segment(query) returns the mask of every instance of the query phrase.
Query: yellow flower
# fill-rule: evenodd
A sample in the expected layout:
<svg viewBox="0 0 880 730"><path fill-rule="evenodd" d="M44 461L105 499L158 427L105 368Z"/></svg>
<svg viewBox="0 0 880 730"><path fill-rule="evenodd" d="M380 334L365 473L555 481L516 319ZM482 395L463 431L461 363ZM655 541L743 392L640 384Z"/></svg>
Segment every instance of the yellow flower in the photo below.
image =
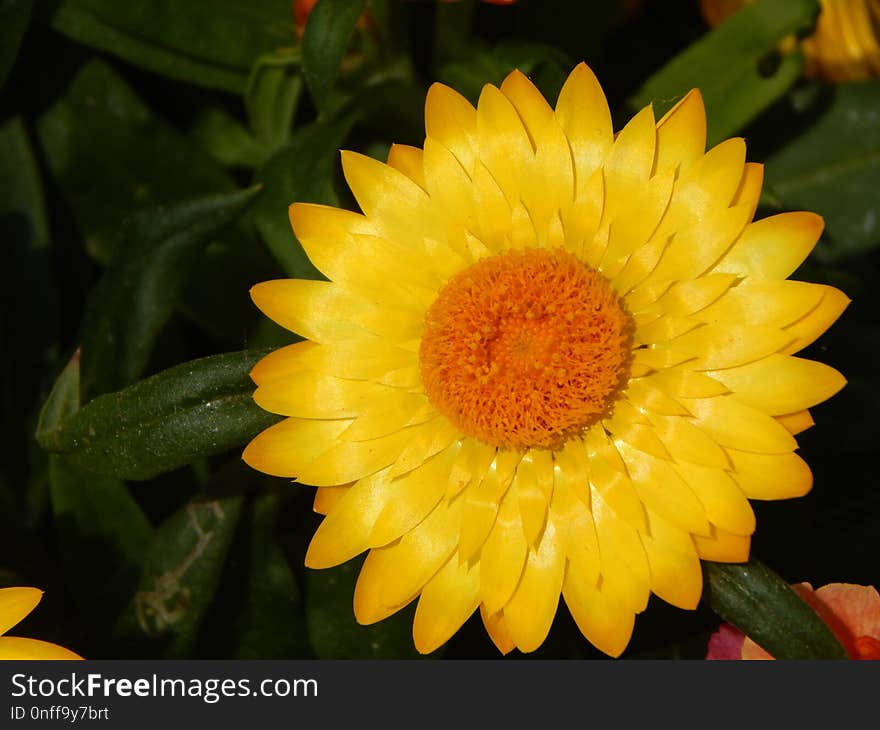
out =
<svg viewBox="0 0 880 730"><path fill-rule="evenodd" d="M833 82L868 79L880 76L880 0L821 0L821 10L813 33L801 42L805 63L804 73L809 77L820 77ZM700 0L700 6L706 22L713 27L753 0ZM793 50L797 43L793 37L783 43L783 50Z"/></svg>
<svg viewBox="0 0 880 730"><path fill-rule="evenodd" d="M41 600L43 592L36 588L25 587L0 588L0 660L77 660L83 657L55 644L35 639L5 636L7 632L27 616Z"/></svg>
<svg viewBox="0 0 880 730"><path fill-rule="evenodd" d="M796 454L796 434L813 424L807 409L839 391L845 380L831 367L794 356L839 317L849 300L833 287L785 280L814 247L824 223L812 213L794 211L752 223L762 183L762 165L746 162L743 139L730 139L706 152L702 96L695 89L657 123L649 105L615 135L604 93L584 63L571 73L553 110L522 72L513 71L499 88L485 85L476 109L446 85L434 84L427 94L425 149L394 144L386 164L352 152L342 152L345 177L363 213L296 202L289 211L293 227L308 256L329 281L277 280L255 285L251 296L262 312L307 340L276 350L253 368L256 403L287 418L251 441L242 458L256 469L318 487L314 509L325 516L305 556L308 567L330 567L369 550L355 590L354 611L361 624L381 620L417 598L413 637L420 652L431 652L450 638L477 608L500 651L538 649L550 629L561 594L586 639L611 656L622 653L651 592L679 607L694 609L702 591L700 560L745 561L756 522L748 500L802 496L811 488L811 471Z"/></svg>

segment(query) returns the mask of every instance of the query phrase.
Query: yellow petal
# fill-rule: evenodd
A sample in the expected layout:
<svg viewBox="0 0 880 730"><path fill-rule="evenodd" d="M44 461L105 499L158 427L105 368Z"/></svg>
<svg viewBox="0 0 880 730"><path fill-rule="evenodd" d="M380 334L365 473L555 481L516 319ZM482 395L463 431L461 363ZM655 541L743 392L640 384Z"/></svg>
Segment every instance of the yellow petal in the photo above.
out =
<svg viewBox="0 0 880 730"><path fill-rule="evenodd" d="M61 646L44 641L26 638L0 636L0 660L80 660L84 658Z"/></svg>
<svg viewBox="0 0 880 730"><path fill-rule="evenodd" d="M362 301L331 282L286 279L263 282L252 287L250 294L257 307L271 319L283 327L315 342L344 342L362 335L363 330L352 323L349 312L360 310L364 305Z"/></svg>
<svg viewBox="0 0 880 730"><path fill-rule="evenodd" d="M793 453L779 454L760 454L730 449L726 449L734 467L732 476L748 499L767 500L778 500L802 496L809 492L813 484L812 474L808 466L798 455Z"/></svg>
<svg viewBox="0 0 880 730"><path fill-rule="evenodd" d="M681 173L677 181L667 221L670 230L682 227L687 221L700 221L711 208L720 209L727 208L740 186L744 171L746 148L743 138L730 138L715 146ZM749 213L744 216L744 221L750 220L753 210L748 206Z"/></svg>
<svg viewBox="0 0 880 730"><path fill-rule="evenodd" d="M250 377L258 386L286 376L303 369L308 369L302 362L303 356L310 351L320 347L316 343L308 341L301 341L272 351L261 359L251 370Z"/></svg>
<svg viewBox="0 0 880 730"><path fill-rule="evenodd" d="M577 497L571 483L577 481L565 466L557 460L552 498L550 506L550 518L555 524L561 550L583 578L597 585L600 573L600 560L598 542L592 516L587 505Z"/></svg>
<svg viewBox="0 0 880 730"><path fill-rule="evenodd" d="M596 77L586 64L580 62L568 77L559 94L555 110L556 118L569 140L575 167L575 176L579 189L600 168L613 142L612 122L607 100Z"/></svg>
<svg viewBox="0 0 880 730"><path fill-rule="evenodd" d="M553 488L553 462L550 452L532 449L524 455L517 468L513 481L513 486L518 496L520 512L526 540L533 548L537 546L546 522L547 512Z"/></svg>
<svg viewBox="0 0 880 730"><path fill-rule="evenodd" d="M703 534L708 533L708 522L703 505L686 483L681 479L672 467L669 461L655 458L647 454L641 453L625 444L618 444L618 449L627 465L633 486L645 507L651 509L672 524L687 532Z"/></svg>
<svg viewBox="0 0 880 730"><path fill-rule="evenodd" d="M716 468L727 468L729 464L724 450L707 434L688 419L677 416L664 416L651 414L651 419L658 436L674 459Z"/></svg>
<svg viewBox="0 0 880 730"><path fill-rule="evenodd" d="M652 345L655 351L669 350L676 353L686 353L695 359L689 366L697 370L714 370L742 365L765 357L780 350L791 342L791 336L785 331L775 327L724 323L710 323L690 331L672 340Z"/></svg>
<svg viewBox="0 0 880 730"><path fill-rule="evenodd" d="M746 205L751 211L751 217L753 217L758 206L762 189L764 176L764 168L763 164L750 162L746 163L742 179L738 190L731 203L733 205Z"/></svg>
<svg viewBox="0 0 880 730"><path fill-rule="evenodd" d="M388 615L387 611L396 611L415 597L431 577L438 571L454 552L458 540L461 506L461 499L450 503L443 501L415 528L390 545L372 549L365 560L355 589L354 604L355 615L359 623L373 623Z"/></svg>
<svg viewBox="0 0 880 730"><path fill-rule="evenodd" d="M609 240L599 270L608 278L612 280L620 273L629 256L648 241L656 229L667 207L673 187L673 178L671 172L651 178L641 190L621 208L616 218L610 223Z"/></svg>
<svg viewBox="0 0 880 730"><path fill-rule="evenodd" d="M400 452L394 464L392 471L392 476L398 476L420 466L429 458L445 449L460 438L461 433L452 423L442 416L438 417L409 429L409 440Z"/></svg>
<svg viewBox="0 0 880 730"><path fill-rule="evenodd" d="M796 435L812 427L815 423L808 409L798 412L776 416L777 421L791 433Z"/></svg>
<svg viewBox="0 0 880 730"><path fill-rule="evenodd" d="M503 611L499 611L491 614L487 611L484 604L480 604L480 612L483 623L491 639L500 652L504 655L508 654L516 646L511 638L504 620Z"/></svg>
<svg viewBox="0 0 880 730"><path fill-rule="evenodd" d="M656 138L656 130L652 107L647 106L634 116L618 134L607 156L604 169L605 173L606 199L604 218L609 221L614 220L625 205L625 201L630 200L643 190L653 169Z"/></svg>
<svg viewBox="0 0 880 730"><path fill-rule="evenodd" d="M505 621L511 637L519 649L524 652L534 651L541 645L549 632L558 604L564 576L565 556L560 548L553 523L548 521L538 546L530 550L523 573L516 591L504 608Z"/></svg>
<svg viewBox="0 0 880 730"><path fill-rule="evenodd" d="M710 376L723 383L736 394L739 401L774 416L796 412L813 406L829 398L843 388L846 382L842 375L832 368L819 362L779 354L775 354L740 367L708 372Z"/></svg>
<svg viewBox="0 0 880 730"><path fill-rule="evenodd" d="M833 324L851 302L847 296L833 287L823 287L823 296L818 305L806 315L786 328L786 333L794 338L793 342L781 351L787 354L792 354L799 351L813 342Z"/></svg>
<svg viewBox="0 0 880 730"><path fill-rule="evenodd" d="M687 366L666 369L647 375L644 379L675 398L709 398L729 392L725 386L703 373L690 370Z"/></svg>
<svg viewBox="0 0 880 730"><path fill-rule="evenodd" d="M719 562L729 562L736 563L748 561L750 546L750 537L731 534L713 525L711 536L693 535L694 544L701 559Z"/></svg>
<svg viewBox="0 0 880 730"><path fill-rule="evenodd" d="M762 279L785 279L800 265L816 244L823 230L824 222L820 216L809 212L788 212L775 215L750 224L727 254L716 265L713 270Z"/></svg>
<svg viewBox="0 0 880 730"><path fill-rule="evenodd" d="M39 603L44 592L34 587L10 587L8 588L0 588L0 635L4 634L26 617Z"/></svg>
<svg viewBox="0 0 880 730"><path fill-rule="evenodd" d="M378 547L388 544L419 524L435 507L445 494L450 471L459 450L458 444L453 444L440 453L430 458L419 467L400 477L393 478L390 487L392 495L376 519L370 537L370 547Z"/></svg>
<svg viewBox="0 0 880 730"><path fill-rule="evenodd" d="M464 497L459 552L462 560L469 560L484 544L496 523L496 519L502 499L508 490L521 457L520 453L513 451L498 451L494 459L481 477L473 480Z"/></svg>
<svg viewBox="0 0 880 730"><path fill-rule="evenodd" d="M483 480L496 456L496 449L485 444L475 438L462 438L461 447L450 474L448 490L446 496L450 499L471 483L478 485Z"/></svg>
<svg viewBox="0 0 880 730"><path fill-rule="evenodd" d="M612 594L604 588L600 589L580 577L570 566L565 575L563 586L563 597L571 614L583 635L597 648L612 657L620 656L629 642L634 626L635 612L628 606L622 603Z"/></svg>
<svg viewBox="0 0 880 730"><path fill-rule="evenodd" d="M308 420L293 418L288 418L268 428L256 436L243 451L242 458L252 468L274 476L298 478L302 471L320 455L333 447L339 436L350 424L351 420ZM353 480L343 480L335 483L342 484Z"/></svg>
<svg viewBox="0 0 880 730"><path fill-rule="evenodd" d="M343 379L311 371L300 371L258 387L253 396L255 401L260 407L273 413L304 418L326 419L353 418L366 411L386 397L394 397L395 389L365 381Z"/></svg>
<svg viewBox="0 0 880 730"><path fill-rule="evenodd" d="M395 143L391 145L388 155L387 164L403 173L421 187L426 190L424 175L423 158L423 150L419 148L408 145Z"/></svg>
<svg viewBox="0 0 880 730"><path fill-rule="evenodd" d="M504 193L509 203L513 206L519 201L521 192L520 183L521 170L533 157L533 150L531 142L519 116L510 101L493 85L484 86L477 105L477 135L480 158Z"/></svg>
<svg viewBox="0 0 880 730"><path fill-rule="evenodd" d="M426 396L419 394L414 394L395 388L377 403L372 404L372 409L357 416L352 424L340 436L340 440L355 441L363 441L372 440L393 433L406 427L422 424L436 416L436 412L430 404Z"/></svg>
<svg viewBox="0 0 880 730"><path fill-rule="evenodd" d="M818 306L826 289L820 285L788 280L746 280L739 285L730 289L714 302L699 311L695 316L709 323L720 323L785 327L808 314ZM795 335L789 334L793 340Z"/></svg>
<svg viewBox="0 0 880 730"><path fill-rule="evenodd" d="M724 295L736 281L737 277L731 274L712 274L692 280L677 282L657 301L656 306L663 315L674 317L685 317L701 311Z"/></svg>
<svg viewBox="0 0 880 730"><path fill-rule="evenodd" d="M451 151L470 175L474 168L476 143L476 110L462 95L449 87L435 82L428 90L425 105L425 124L427 136L437 140Z"/></svg>
<svg viewBox="0 0 880 730"><path fill-rule="evenodd" d="M425 139L424 154L424 165L426 188L431 197L432 204L436 205L443 216L452 224L461 224L473 230L476 225L477 215L475 190L471 179L452 152L440 143L430 138Z"/></svg>
<svg viewBox="0 0 880 730"><path fill-rule="evenodd" d="M524 535L517 501L510 491L502 500L495 523L480 553L481 600L489 613L494 613L502 609L515 590L522 574L527 556L528 548Z"/></svg>
<svg viewBox="0 0 880 730"><path fill-rule="evenodd" d="M722 446L756 453L775 454L790 452L797 448L797 443L790 433L774 419L766 414L741 402L733 394L712 398L687 400L683 404L690 409L694 415L696 425Z"/></svg>
<svg viewBox="0 0 880 730"><path fill-rule="evenodd" d="M618 517L637 530L643 530L647 528L642 502L628 475L612 468L603 457L597 456L590 459L590 485L602 498Z"/></svg>
<svg viewBox="0 0 880 730"><path fill-rule="evenodd" d="M600 495L594 492L593 512L601 559L601 582L602 590L607 592L630 611L637 613L645 609L650 592L650 576L646 557L637 531L617 517Z"/></svg>
<svg viewBox="0 0 880 730"><path fill-rule="evenodd" d="M322 515L327 515L332 508L336 505L344 494L350 489L350 485L340 485L342 486L323 487L316 490L313 506L313 511Z"/></svg>
<svg viewBox="0 0 880 730"><path fill-rule="evenodd" d="M641 535L650 570L652 591L662 599L677 607L691 610L697 607L702 591L702 573L699 559L690 535L665 521L655 513L648 510L649 531Z"/></svg>
<svg viewBox="0 0 880 730"><path fill-rule="evenodd" d="M438 648L452 637L476 609L479 604L479 562L472 565L460 562L454 554L433 578L425 585L418 602L413 625L413 635L415 646L420 653L427 654Z"/></svg>
<svg viewBox="0 0 880 730"><path fill-rule="evenodd" d="M332 567L352 558L368 549L370 535L376 519L384 508L393 493L388 468L381 472L361 480L349 488L336 502L313 536L305 558L305 566L312 568L323 568Z"/></svg>
<svg viewBox="0 0 880 730"><path fill-rule="evenodd" d="M751 535L755 529L755 515L746 497L727 471L683 462L672 463L673 468L682 477L704 506L706 515L710 522L729 532L740 535Z"/></svg>
<svg viewBox="0 0 880 730"><path fill-rule="evenodd" d="M686 168L703 156L706 143L706 116L702 97L698 89L694 89L689 92L666 113L657 124L657 159L656 168L658 172L668 168Z"/></svg>

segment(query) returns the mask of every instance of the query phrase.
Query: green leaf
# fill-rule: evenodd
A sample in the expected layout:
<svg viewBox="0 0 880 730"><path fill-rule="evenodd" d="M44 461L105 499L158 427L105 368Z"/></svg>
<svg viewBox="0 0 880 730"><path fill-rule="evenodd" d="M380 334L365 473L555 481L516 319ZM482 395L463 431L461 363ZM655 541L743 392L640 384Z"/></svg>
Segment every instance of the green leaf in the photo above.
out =
<svg viewBox="0 0 880 730"><path fill-rule="evenodd" d="M773 53L780 40L793 33L802 34L812 29L819 7L817 0L759 0L736 13L725 22L706 34L648 79L630 100L630 105L637 109L654 102L657 118L692 88L700 88L707 109L709 145L713 145L737 132L784 93L800 75L803 63L800 52L783 55L775 69L769 72L762 63Z"/></svg>
<svg viewBox="0 0 880 730"><path fill-rule="evenodd" d="M233 656L238 659L281 659L302 658L310 653L306 632L304 609L301 593L292 570L278 540L278 523L281 501L278 494L268 493L259 496L253 501L244 530L247 544L239 557L247 561L245 584L237 588L242 597L242 608L233 628L234 638Z"/></svg>
<svg viewBox="0 0 880 730"><path fill-rule="evenodd" d="M223 109L213 107L202 110L196 117L189 133L196 144L214 159L226 167L256 168L262 162L264 153L262 147L242 123Z"/></svg>
<svg viewBox="0 0 880 730"><path fill-rule="evenodd" d="M245 190L183 202L172 208L148 211L140 215L116 251L113 260L89 298L83 320L80 341L82 353L82 388L85 400L97 394L127 386L139 378L145 370L156 339L170 316L189 272L199 258L202 249L212 236L236 220L253 203L261 188L256 186Z"/></svg>
<svg viewBox="0 0 880 730"><path fill-rule="evenodd" d="M365 8L365 0L318 0L308 18L302 41L302 53L303 71L313 99L319 110L327 110L330 106L330 93L339 73L341 64L358 20Z"/></svg>
<svg viewBox="0 0 880 730"><path fill-rule="evenodd" d="M142 510L120 480L101 476L76 468L57 455L51 455L49 462L49 475L52 504L58 541L59 559L69 586L86 621L94 629L102 630L108 621L114 620L125 605L137 584L143 559L152 539L153 530Z"/></svg>
<svg viewBox="0 0 880 730"><path fill-rule="evenodd" d="M261 410L252 400L253 385L247 373L266 352L241 351L194 360L169 369L118 392L97 397L55 428L38 434L41 446L48 451L64 454L70 463L100 474L131 480L145 480L188 464L200 457L220 453L244 444L280 418Z"/></svg>
<svg viewBox="0 0 880 730"><path fill-rule="evenodd" d="M331 121L313 124L298 131L287 146L281 149L260 171L256 179L264 185L264 192L254 207L254 217L257 228L272 253L288 276L303 278L321 278L319 274L308 259L294 235L288 218L288 208L292 202L308 202L334 205L339 203L333 186L334 175L339 166L339 149L355 121L354 114L348 114Z"/></svg>
<svg viewBox="0 0 880 730"><path fill-rule="evenodd" d="M0 90L3 87L16 59L23 38L29 23L33 6L33 0L0 0Z"/></svg>
<svg viewBox="0 0 880 730"><path fill-rule="evenodd" d="M119 643L124 647L130 644L129 651L157 653L166 658L191 658L196 654L200 628L214 600L232 540L238 524L243 498L239 496L206 496L190 501L157 528L145 557L143 571L138 589L116 628ZM224 493L242 474L237 465L230 465L212 478L210 486Z"/></svg>
<svg viewBox="0 0 880 730"><path fill-rule="evenodd" d="M73 216L89 254L105 265L110 261L118 241L120 225L138 211L158 205L171 205L181 200L211 193L230 192L238 188L233 179L185 136L163 121L157 119L111 67L101 61L90 61L78 72L65 95L38 120L38 132L49 167Z"/></svg>
<svg viewBox="0 0 880 730"><path fill-rule="evenodd" d="M40 441L54 431L61 428L65 420L78 411L81 405L80 372L80 353L78 349L73 355L56 380L40 412L37 426L36 437Z"/></svg>
<svg viewBox="0 0 880 730"><path fill-rule="evenodd" d="M722 619L736 627L777 659L847 659L847 654L827 625L819 617L782 578L758 561L754 560L744 564L703 563L706 586L705 599L709 605Z"/></svg>
<svg viewBox="0 0 880 730"><path fill-rule="evenodd" d="M186 82L237 93L244 91L248 71L259 56L294 42L294 28L290 0L250 0L246 3L230 0L130 0L63 0L51 18L53 28L83 44L115 55L131 63L163 75Z"/></svg>
<svg viewBox="0 0 880 730"><path fill-rule="evenodd" d="M876 249L880 244L880 209L876 192L880 187L880 125L877 118L880 105L880 81L836 84L829 99L823 95L801 114L811 121L765 161L765 192L767 201L777 208L811 210L822 215L827 223L824 241L815 251L817 258L827 261Z"/></svg>
<svg viewBox="0 0 880 730"><path fill-rule="evenodd" d="M265 158L271 156L289 139L303 83L300 71L301 53L298 49L283 49L273 54L261 57L252 69L245 95L245 105L252 130L257 141L263 149Z"/></svg>
<svg viewBox="0 0 880 730"><path fill-rule="evenodd" d="M416 658L420 656L414 647L412 632L414 604L375 624L363 627L355 619L352 607L352 598L361 560L351 560L334 568L308 571L306 575L306 611L310 643L320 659L395 659Z"/></svg>

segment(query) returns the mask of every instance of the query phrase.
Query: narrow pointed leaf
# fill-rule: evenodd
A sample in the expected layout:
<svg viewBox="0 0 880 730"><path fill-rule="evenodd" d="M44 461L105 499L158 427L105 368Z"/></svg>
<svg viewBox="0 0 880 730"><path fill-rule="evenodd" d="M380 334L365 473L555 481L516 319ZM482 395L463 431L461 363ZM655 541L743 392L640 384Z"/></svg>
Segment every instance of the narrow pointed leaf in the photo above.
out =
<svg viewBox="0 0 880 730"><path fill-rule="evenodd" d="M802 34L812 28L819 10L817 0L758 0L733 15L725 22L707 33L647 80L630 100L631 107L640 108L654 101L657 118L693 87L702 91L708 114L708 137L710 146L734 134L784 93L800 75L803 63L799 52L783 55L775 69L766 69L761 62L774 53L778 43L789 34Z"/></svg>
<svg viewBox="0 0 880 730"><path fill-rule="evenodd" d="M303 64L305 78L317 107L322 110L329 107L330 93L338 75L341 63L358 19L366 6L364 0L318 0L308 18L302 42Z"/></svg>
<svg viewBox="0 0 880 730"><path fill-rule="evenodd" d="M101 474L129 480L145 480L190 463L199 457L220 453L244 444L279 418L259 408L252 400L253 385L247 373L266 351L242 351L203 358L171 368L118 392L98 396L63 422L59 427L41 432L39 436L43 449L63 454L72 464Z"/></svg>
<svg viewBox="0 0 880 730"><path fill-rule="evenodd" d="M846 652L828 627L782 578L758 561L754 560L744 564L703 563L706 580L706 602L720 617L740 630L777 659L847 659Z"/></svg>
<svg viewBox="0 0 880 730"><path fill-rule="evenodd" d="M81 330L83 388L84 398L128 386L143 374L157 336L172 312L190 269L196 262L203 247L214 235L235 221L252 203L261 190L256 186L245 190L184 202L172 208L146 212L138 217L88 301Z"/></svg>

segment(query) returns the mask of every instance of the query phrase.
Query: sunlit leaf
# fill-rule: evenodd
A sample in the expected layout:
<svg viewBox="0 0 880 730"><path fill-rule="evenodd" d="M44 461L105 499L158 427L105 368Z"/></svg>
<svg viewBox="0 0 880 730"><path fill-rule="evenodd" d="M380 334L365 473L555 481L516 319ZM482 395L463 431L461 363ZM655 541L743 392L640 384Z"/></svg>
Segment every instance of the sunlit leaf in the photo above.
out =
<svg viewBox="0 0 880 730"><path fill-rule="evenodd" d="M786 91L800 75L803 63L800 52L787 53L776 59L775 68L767 61L783 38L793 33L804 33L812 27L819 9L817 0L760 0L749 5L703 36L647 80L630 100L631 107L640 108L653 102L656 116L660 116L690 89L700 88L708 113L708 137L710 146L734 134Z"/></svg>

